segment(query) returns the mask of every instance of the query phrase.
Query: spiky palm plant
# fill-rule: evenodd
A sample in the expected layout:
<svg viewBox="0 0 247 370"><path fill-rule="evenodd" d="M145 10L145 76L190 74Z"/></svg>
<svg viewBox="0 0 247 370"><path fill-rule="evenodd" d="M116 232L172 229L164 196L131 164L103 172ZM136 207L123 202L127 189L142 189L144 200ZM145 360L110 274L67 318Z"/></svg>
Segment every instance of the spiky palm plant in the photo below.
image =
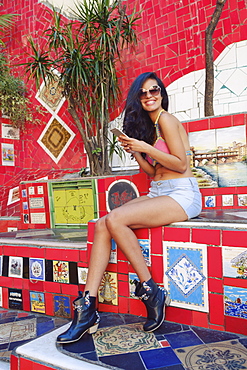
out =
<svg viewBox="0 0 247 370"><path fill-rule="evenodd" d="M134 11L128 15L126 9L120 0L111 1L107 0L84 0L76 4L73 21L64 22L61 11L57 12L53 7L51 15L53 20L52 26L45 33L47 44L43 47L37 46L31 38L30 43L33 53L26 65L26 71L29 76L35 78L38 87L42 79L52 79L52 69L60 71L59 80L68 103L68 109L82 137L89 160L91 175L101 175L110 173L109 160L107 150L108 123L110 122L109 111L114 105L119 97L119 92L116 63L121 60L121 53L123 49L134 45L137 41L135 27L140 15Z"/></svg>

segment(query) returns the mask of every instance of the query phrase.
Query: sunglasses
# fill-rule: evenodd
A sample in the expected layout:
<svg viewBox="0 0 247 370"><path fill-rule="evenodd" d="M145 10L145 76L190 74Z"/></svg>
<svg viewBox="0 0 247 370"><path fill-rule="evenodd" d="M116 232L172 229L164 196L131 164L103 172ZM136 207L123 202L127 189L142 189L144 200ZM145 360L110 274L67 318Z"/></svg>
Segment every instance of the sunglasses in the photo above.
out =
<svg viewBox="0 0 247 370"><path fill-rule="evenodd" d="M151 86L149 89L147 89L141 88L139 91L139 96L140 100L142 100L146 98L147 98L148 93L152 96L157 96L159 95L161 90L160 86L156 85Z"/></svg>

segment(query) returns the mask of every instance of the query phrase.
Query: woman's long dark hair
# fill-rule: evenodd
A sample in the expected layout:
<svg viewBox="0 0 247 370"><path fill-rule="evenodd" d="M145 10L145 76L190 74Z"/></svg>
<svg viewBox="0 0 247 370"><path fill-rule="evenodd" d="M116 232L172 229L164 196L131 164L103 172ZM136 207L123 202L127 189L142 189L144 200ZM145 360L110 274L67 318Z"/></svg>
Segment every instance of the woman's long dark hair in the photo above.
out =
<svg viewBox="0 0 247 370"><path fill-rule="evenodd" d="M162 103L161 104L163 109L167 111L168 107L168 96L165 87L163 83L157 76L154 72L146 72L138 76L132 84L129 91L126 102L125 109L125 113L123 125L123 131L130 137L137 139L142 140L152 145L155 139L155 132L154 125L148 114L142 107L139 96L140 90L147 79L154 79L161 88Z"/></svg>

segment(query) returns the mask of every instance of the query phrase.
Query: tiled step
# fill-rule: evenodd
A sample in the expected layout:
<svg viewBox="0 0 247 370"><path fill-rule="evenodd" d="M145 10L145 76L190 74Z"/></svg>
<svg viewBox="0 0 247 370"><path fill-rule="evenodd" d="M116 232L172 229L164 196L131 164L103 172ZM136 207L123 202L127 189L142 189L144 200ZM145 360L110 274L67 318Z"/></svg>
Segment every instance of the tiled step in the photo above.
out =
<svg viewBox="0 0 247 370"><path fill-rule="evenodd" d="M69 324L63 326L30 342L16 348L12 355L11 362L11 370L27 369L30 370L46 370L51 369L72 370L90 370L99 369L99 366L89 363L83 361L66 355L57 350L56 343L56 337L61 333L66 330Z"/></svg>

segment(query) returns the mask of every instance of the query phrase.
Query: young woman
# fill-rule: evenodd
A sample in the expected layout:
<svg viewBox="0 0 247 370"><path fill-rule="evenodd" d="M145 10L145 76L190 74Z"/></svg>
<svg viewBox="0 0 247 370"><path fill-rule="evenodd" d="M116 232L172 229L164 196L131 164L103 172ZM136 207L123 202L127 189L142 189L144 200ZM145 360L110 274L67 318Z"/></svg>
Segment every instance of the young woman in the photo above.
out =
<svg viewBox="0 0 247 370"><path fill-rule="evenodd" d="M149 194L132 200L120 207L115 209L97 221L84 296L80 295L74 302L75 313L73 321L69 329L57 338L57 343L70 343L78 340L87 332L91 333L96 332L99 321L99 316L96 310L96 298L101 279L109 261L111 249L111 239L113 238L127 258L138 275L140 281L136 283L135 294L142 300L146 307L147 313L147 319L143 329L148 332L156 330L163 323L165 307L169 301L166 291L158 286L152 279L133 230L140 228L156 227L196 217L201 212L201 195L198 188L197 181L193 178L190 166L191 152L187 135L181 123L173 116L167 112L168 106L168 98L166 90L162 82L155 73L142 73L134 82L130 88L126 103L123 129L127 136L121 135L119 139L125 151L131 153L140 166L149 176L153 177Z"/></svg>

